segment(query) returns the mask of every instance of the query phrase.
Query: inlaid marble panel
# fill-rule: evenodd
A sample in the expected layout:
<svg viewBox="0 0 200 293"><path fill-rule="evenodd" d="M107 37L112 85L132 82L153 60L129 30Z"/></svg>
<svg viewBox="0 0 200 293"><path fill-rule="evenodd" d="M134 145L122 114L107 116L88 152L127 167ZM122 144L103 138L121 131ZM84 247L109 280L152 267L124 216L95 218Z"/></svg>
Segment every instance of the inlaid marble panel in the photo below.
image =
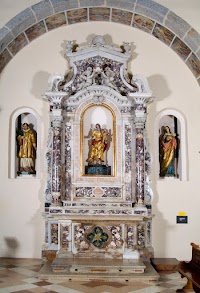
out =
<svg viewBox="0 0 200 293"><path fill-rule="evenodd" d="M34 25L25 31L26 34L28 39L30 40L28 41L31 41L44 34L45 32L46 34L46 28L43 21L40 21L40 22Z"/></svg>
<svg viewBox="0 0 200 293"><path fill-rule="evenodd" d="M58 224L54 223L52 224L51 225L51 230L50 234L51 234L50 244L53 244L58 245Z"/></svg>
<svg viewBox="0 0 200 293"><path fill-rule="evenodd" d="M51 30L57 28L61 26L66 25L66 20L65 15L64 13L60 13L55 15L54 15L50 17L49 17L45 20L47 28L49 29L47 30Z"/></svg>
<svg viewBox="0 0 200 293"><path fill-rule="evenodd" d="M124 242L123 240L122 225L115 225L111 226L106 226L106 228L110 231L111 235L111 241L108 246L108 248L118 249L123 247L123 242Z"/></svg>
<svg viewBox="0 0 200 293"><path fill-rule="evenodd" d="M86 238L86 234L88 231L88 230L92 228L92 225L83 224L79 223L81 224L74 224L74 247L78 253L79 252L85 251L89 249L90 245L87 240Z"/></svg>
<svg viewBox="0 0 200 293"><path fill-rule="evenodd" d="M138 224L137 227L137 245L140 247L145 247L145 223L142 223L142 222Z"/></svg>
<svg viewBox="0 0 200 293"><path fill-rule="evenodd" d="M85 8L81 9L79 9L68 11L67 14L68 24L78 23L79 22L84 22L88 21L87 9Z"/></svg>
<svg viewBox="0 0 200 293"><path fill-rule="evenodd" d="M108 8L99 7L97 8L89 8L89 17L90 21L109 21L110 19L110 9Z"/></svg>
<svg viewBox="0 0 200 293"><path fill-rule="evenodd" d="M99 198L100 197L105 198L109 197L116 198L121 197L121 188L119 187L101 187L102 193L100 195L95 192L96 188L97 187L76 187L76 192L75 190L76 196L77 197L84 197L88 198L95 197Z"/></svg>
<svg viewBox="0 0 200 293"><path fill-rule="evenodd" d="M115 22L121 23L126 25L130 25L131 23L133 14L130 12L117 9L113 8L112 11L112 21Z"/></svg>
<svg viewBox="0 0 200 293"><path fill-rule="evenodd" d="M23 32L22 34L21 34L12 41L8 46L9 51L14 55L16 55L22 48L28 44L28 42Z"/></svg>
<svg viewBox="0 0 200 293"><path fill-rule="evenodd" d="M156 24L155 28L154 29L152 34L157 38L163 42L168 45L170 45L174 37L174 34L169 30L165 27L159 24Z"/></svg>
<svg viewBox="0 0 200 293"><path fill-rule="evenodd" d="M60 243L61 247L65 249L69 249L69 242L71 237L70 232L71 232L70 229L70 225L66 223L61 223L60 226Z"/></svg>
<svg viewBox="0 0 200 293"><path fill-rule="evenodd" d="M127 226L127 248L129 249L134 248L135 242L136 242L135 235L135 227L133 226Z"/></svg>
<svg viewBox="0 0 200 293"><path fill-rule="evenodd" d="M151 234L152 226L151 228L152 224L149 220L146 225L146 231L147 229L146 238L146 243L149 247L151 244Z"/></svg>
<svg viewBox="0 0 200 293"><path fill-rule="evenodd" d="M186 60L186 59L190 53L191 52L190 48L177 37L176 37L172 44L172 46L171 46L178 55L184 60Z"/></svg>

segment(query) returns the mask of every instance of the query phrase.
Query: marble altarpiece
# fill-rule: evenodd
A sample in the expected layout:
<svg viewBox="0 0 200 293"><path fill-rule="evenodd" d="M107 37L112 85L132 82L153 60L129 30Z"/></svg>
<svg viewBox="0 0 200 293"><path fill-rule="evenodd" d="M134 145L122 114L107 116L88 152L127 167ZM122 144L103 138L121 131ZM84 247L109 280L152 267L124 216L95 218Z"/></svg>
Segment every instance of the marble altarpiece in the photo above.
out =
<svg viewBox="0 0 200 293"><path fill-rule="evenodd" d="M45 194L46 200L45 206L46 242L43 248L43 256L57 255L52 264L53 272L78 273L77 269L71 269L66 265L77 259L83 259L94 258L96 263L102 259L108 262L112 259L124 260L129 259L146 260L153 256L153 249L151 243L152 224L151 201L152 193L149 182L150 165L151 161L148 145L148 140L145 127L147 116L147 105L153 100L151 91L145 78L139 75L133 75L126 70L131 57L131 47L129 43L125 43L120 47L113 45L108 45L102 36L96 36L91 43L81 47L72 41L68 41L66 47L66 57L69 61L70 69L66 75L52 74L49 79L45 99L49 101L50 107L50 125L47 155L47 185ZM130 272L143 273L145 267L141 261L140 266Z"/></svg>

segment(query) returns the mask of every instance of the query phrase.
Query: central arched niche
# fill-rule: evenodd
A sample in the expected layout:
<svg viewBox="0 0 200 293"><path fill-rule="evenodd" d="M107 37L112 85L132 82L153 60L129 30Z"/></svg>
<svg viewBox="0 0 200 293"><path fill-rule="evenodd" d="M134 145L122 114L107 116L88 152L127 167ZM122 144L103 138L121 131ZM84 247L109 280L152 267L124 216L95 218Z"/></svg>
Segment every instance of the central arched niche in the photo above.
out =
<svg viewBox="0 0 200 293"><path fill-rule="evenodd" d="M116 138L115 140L116 132L116 118L111 108L105 104L97 105L94 104L87 107L83 112L81 118L81 125L80 129L81 133L81 148L82 152L81 169L83 175L91 175L116 176ZM94 162L99 160L100 160L98 168L90 167ZM95 128L99 128L99 130L102 134L98 136L98 132Z"/></svg>

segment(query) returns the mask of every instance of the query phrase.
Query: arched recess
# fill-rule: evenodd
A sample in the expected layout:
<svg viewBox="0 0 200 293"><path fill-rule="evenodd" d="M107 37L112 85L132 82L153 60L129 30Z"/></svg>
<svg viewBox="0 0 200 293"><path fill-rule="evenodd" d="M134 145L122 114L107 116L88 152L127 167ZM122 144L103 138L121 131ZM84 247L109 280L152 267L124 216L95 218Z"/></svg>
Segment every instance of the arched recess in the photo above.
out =
<svg viewBox="0 0 200 293"><path fill-rule="evenodd" d="M11 116L10 121L10 171L9 178L20 178L17 174L18 169L19 159L17 156L17 146L16 135L16 131L18 127L18 119L21 115L22 121L20 122L25 123L32 124L34 132L35 130L37 134L37 153L35 162L36 176L33 177L29 176L25 178L40 178L40 158L41 148L40 144L41 138L41 131L40 127L41 123L41 119L36 111L28 107L22 107L20 108L15 110Z"/></svg>
<svg viewBox="0 0 200 293"><path fill-rule="evenodd" d="M188 24L185 20L181 18L172 11L156 2L149 0L135 0L131 1L127 0L103 0L93 1L89 0L81 1L76 0L72 1L61 1L49 0L47 1L41 1L21 12L9 21L4 27L0 29L0 72L6 65L21 49L38 37L56 28L66 25L70 25L76 23L94 21L102 21L118 23L130 26L134 28L140 29L150 34L163 42L178 54L190 69L200 85L200 34Z"/></svg>
<svg viewBox="0 0 200 293"><path fill-rule="evenodd" d="M177 118L179 124L180 144L179 163L179 167L180 171L179 178L182 181L187 181L188 179L188 161L187 140L187 133L186 120L183 114L179 111L175 109L165 109L158 113L156 117L155 122L154 135L155 133L155 153L158 154L156 160L156 176L158 180L159 178L159 133L160 125L161 127L160 121L162 121L162 118L166 116L173 116Z"/></svg>

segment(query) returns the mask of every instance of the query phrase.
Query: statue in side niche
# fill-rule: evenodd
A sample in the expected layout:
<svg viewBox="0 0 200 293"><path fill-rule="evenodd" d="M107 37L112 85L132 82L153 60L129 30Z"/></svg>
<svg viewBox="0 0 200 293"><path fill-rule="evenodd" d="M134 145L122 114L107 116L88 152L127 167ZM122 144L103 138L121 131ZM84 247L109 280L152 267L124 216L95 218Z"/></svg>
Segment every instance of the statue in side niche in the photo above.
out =
<svg viewBox="0 0 200 293"><path fill-rule="evenodd" d="M36 140L34 132L30 128L28 123L23 123L22 128L17 137L18 145L19 143L19 151L18 156L20 159L20 163L19 174L34 174L36 173L35 168L35 162L36 144Z"/></svg>
<svg viewBox="0 0 200 293"><path fill-rule="evenodd" d="M160 171L160 177L171 176L176 176L175 163L175 151L177 147L177 142L174 134L172 134L170 129L168 126L164 126L163 128L162 126L162 132L159 138L159 151Z"/></svg>

